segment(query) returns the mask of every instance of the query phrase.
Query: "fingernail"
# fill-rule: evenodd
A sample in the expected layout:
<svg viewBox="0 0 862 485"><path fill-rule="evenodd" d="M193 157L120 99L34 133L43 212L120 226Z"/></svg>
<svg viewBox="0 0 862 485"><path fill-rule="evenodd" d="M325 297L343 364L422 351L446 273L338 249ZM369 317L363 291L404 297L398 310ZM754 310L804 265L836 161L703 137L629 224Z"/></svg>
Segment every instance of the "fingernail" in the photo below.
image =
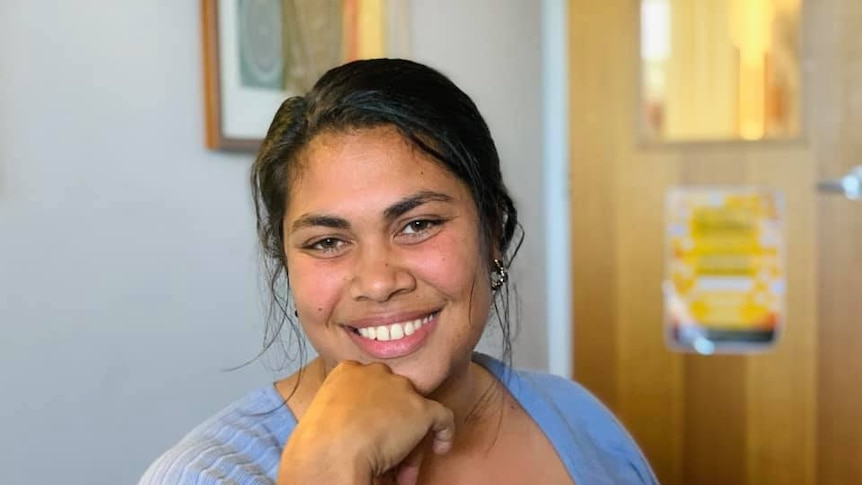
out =
<svg viewBox="0 0 862 485"><path fill-rule="evenodd" d="M446 453L450 450L451 446L451 442L445 441L435 441L432 446L433 450L437 454L442 454Z"/></svg>

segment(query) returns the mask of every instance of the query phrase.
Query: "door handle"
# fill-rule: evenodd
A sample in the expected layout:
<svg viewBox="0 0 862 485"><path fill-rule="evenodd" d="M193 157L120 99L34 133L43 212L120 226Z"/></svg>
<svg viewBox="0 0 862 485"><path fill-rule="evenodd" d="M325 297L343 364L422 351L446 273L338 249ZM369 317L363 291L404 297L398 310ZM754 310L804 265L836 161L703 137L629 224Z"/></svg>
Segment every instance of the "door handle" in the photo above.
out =
<svg viewBox="0 0 862 485"><path fill-rule="evenodd" d="M821 180L818 184L818 191L825 193L832 193L841 194L851 200L862 200L862 164L852 169L843 177L839 179Z"/></svg>

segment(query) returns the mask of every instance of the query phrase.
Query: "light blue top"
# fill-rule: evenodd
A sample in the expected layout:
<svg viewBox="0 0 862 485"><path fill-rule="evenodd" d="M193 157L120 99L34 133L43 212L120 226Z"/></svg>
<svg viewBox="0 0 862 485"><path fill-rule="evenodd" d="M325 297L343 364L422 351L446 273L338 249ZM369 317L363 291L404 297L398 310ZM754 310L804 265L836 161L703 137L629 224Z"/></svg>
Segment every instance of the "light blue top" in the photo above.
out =
<svg viewBox="0 0 862 485"><path fill-rule="evenodd" d="M556 376L530 371L509 371L499 360L477 353L473 359L496 376L538 425L555 448L576 485L597 485L654 484L658 483L648 463L626 430L598 400L578 384ZM249 394L204 422L153 463L140 481L141 485L274 485L283 446L296 424L295 418L273 386L267 386Z"/></svg>

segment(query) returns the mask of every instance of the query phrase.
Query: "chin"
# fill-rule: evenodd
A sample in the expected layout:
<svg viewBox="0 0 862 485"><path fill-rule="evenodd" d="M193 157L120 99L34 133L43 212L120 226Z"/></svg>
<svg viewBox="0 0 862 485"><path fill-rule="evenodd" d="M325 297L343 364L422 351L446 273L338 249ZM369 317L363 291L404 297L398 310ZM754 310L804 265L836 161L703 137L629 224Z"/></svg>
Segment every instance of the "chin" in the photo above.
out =
<svg viewBox="0 0 862 485"><path fill-rule="evenodd" d="M449 379L462 372L465 372L469 366L469 358L464 359L465 364L463 370L454 362L447 359L443 360L437 359L419 359L397 363L390 364L392 371L396 374L400 375L409 379L417 391L424 396L428 396L433 394L446 384Z"/></svg>
<svg viewBox="0 0 862 485"><path fill-rule="evenodd" d="M449 376L442 373L438 374L432 374L426 371L420 371L410 372L414 369L402 369L395 367L393 372L409 379L418 393L426 397L432 394L439 389Z"/></svg>

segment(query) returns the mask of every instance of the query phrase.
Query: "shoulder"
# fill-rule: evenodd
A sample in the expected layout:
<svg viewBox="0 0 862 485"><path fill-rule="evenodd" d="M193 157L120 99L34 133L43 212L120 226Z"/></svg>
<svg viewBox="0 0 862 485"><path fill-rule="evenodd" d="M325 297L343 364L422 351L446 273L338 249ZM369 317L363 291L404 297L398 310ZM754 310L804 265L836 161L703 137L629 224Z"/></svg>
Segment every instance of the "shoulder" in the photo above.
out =
<svg viewBox="0 0 862 485"><path fill-rule="evenodd" d="M594 475L614 477L611 483L657 483L651 468L634 440L622 424L602 402L577 382L554 375L533 371L517 370L513 387L520 395L519 400L523 403L530 403L528 412L546 431L556 434L556 441L574 461L572 466ZM603 483L592 479L588 482Z"/></svg>
<svg viewBox="0 0 862 485"><path fill-rule="evenodd" d="M498 360L483 354L475 353L474 361L486 368L498 378L530 417L539 427L551 443L576 483L607 484L654 484L658 483L648 463L635 442L620 422L598 399L578 383L558 376L536 371L512 369Z"/></svg>
<svg viewBox="0 0 862 485"><path fill-rule="evenodd" d="M554 375L535 371L517 370L516 372L523 386L528 387L530 392L535 393L552 403L562 413L562 417L569 421L576 421L593 426L598 430L612 432L624 431L622 426L602 402L577 382Z"/></svg>
<svg viewBox="0 0 862 485"><path fill-rule="evenodd" d="M627 442L631 442L629 435L622 425L602 402L577 382L554 375L534 371L516 370L521 391L532 398L544 400L554 408L560 418L568 423L577 425L603 441L610 441L621 440Z"/></svg>
<svg viewBox="0 0 862 485"><path fill-rule="evenodd" d="M214 485L218 484L261 485L274 483L275 475L283 446L296 424L295 419L271 385L252 392L224 409L201 424L153 462L143 476L139 485Z"/></svg>

